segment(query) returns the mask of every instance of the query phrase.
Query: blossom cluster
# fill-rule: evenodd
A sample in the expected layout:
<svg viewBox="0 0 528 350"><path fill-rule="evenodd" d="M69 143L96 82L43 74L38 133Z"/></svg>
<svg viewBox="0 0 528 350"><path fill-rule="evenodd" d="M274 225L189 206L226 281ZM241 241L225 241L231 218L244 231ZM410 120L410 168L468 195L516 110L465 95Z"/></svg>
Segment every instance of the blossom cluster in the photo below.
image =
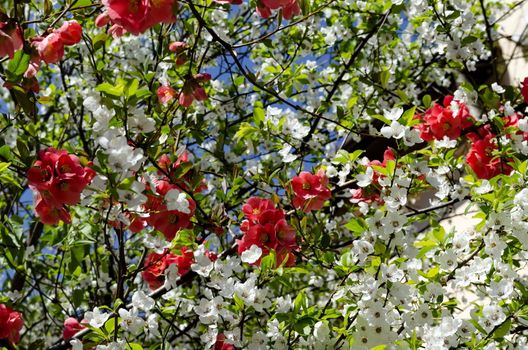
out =
<svg viewBox="0 0 528 350"><path fill-rule="evenodd" d="M53 148L49 148L44 150L39 151L39 158L28 171L27 176L29 185L33 191L35 199L35 210L42 223L53 225L58 223L61 220L67 223L71 223L71 217L65 205L74 205L79 203L82 191L91 181L95 175L95 171L88 166L82 166L78 157L69 153L65 150L57 150Z"/></svg>
<svg viewBox="0 0 528 350"><path fill-rule="evenodd" d="M293 252L298 249L296 233L294 228L289 225L285 218L284 210L276 207L274 203L270 200L257 197L252 197L243 205L242 210L246 218L241 224L240 230L244 233L241 239L237 241L238 251L239 255L243 255L246 251L251 250L255 247L260 249L260 254L256 254L254 259L248 260L254 264L259 265L261 260L261 256L267 256L272 249L276 254L276 264L280 266L283 262L287 266L291 266L295 264L295 256Z"/></svg>
<svg viewBox="0 0 528 350"><path fill-rule="evenodd" d="M177 255L167 251L160 254L153 252L148 255L144 263L145 269L142 273L142 276L145 281L149 285L150 289L155 289L161 287L165 281L165 272L172 266L177 268L177 274L182 276L190 271L194 256L192 251L185 247L179 248L180 254Z"/></svg>
<svg viewBox="0 0 528 350"><path fill-rule="evenodd" d="M53 63L57 63L64 57L64 46L69 46L74 45L80 42L82 37L82 28L78 22L74 20L70 20L63 23L61 27L44 36L36 36L31 39L32 43L36 48L40 59L48 64ZM39 66L38 59L31 67ZM35 73L30 73L34 76Z"/></svg>
<svg viewBox="0 0 528 350"><path fill-rule="evenodd" d="M178 97L179 104L184 107L191 107L193 100L202 101L206 100L208 96L205 90L201 84L211 80L211 75L206 73L199 73L186 80L181 91L179 93L170 86L166 85L160 86L157 91L157 95L160 103L167 104L175 98Z"/></svg>
<svg viewBox="0 0 528 350"><path fill-rule="evenodd" d="M331 192L328 186L328 179L323 170L321 169L315 175L305 171L301 172L298 176L293 177L291 181L291 185L294 193L294 197L292 201L293 206L297 209L301 209L306 213L310 212L313 210L318 210L322 208L325 201L331 197Z"/></svg>

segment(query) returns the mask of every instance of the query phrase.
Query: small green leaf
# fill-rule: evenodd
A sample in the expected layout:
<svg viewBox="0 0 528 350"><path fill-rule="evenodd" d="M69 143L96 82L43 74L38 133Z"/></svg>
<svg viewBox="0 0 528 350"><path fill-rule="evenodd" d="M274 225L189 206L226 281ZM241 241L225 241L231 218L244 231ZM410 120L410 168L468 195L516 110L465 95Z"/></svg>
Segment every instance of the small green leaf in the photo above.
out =
<svg viewBox="0 0 528 350"><path fill-rule="evenodd" d="M0 172L2 172L7 169L10 165L12 163L0 162Z"/></svg>
<svg viewBox="0 0 528 350"><path fill-rule="evenodd" d="M427 94L422 97L422 101L425 108L429 108L431 105L432 101L431 96Z"/></svg>
<svg viewBox="0 0 528 350"><path fill-rule="evenodd" d="M389 70L385 70L380 73L380 81L381 85L385 90L388 86L388 84L390 77L390 72Z"/></svg>

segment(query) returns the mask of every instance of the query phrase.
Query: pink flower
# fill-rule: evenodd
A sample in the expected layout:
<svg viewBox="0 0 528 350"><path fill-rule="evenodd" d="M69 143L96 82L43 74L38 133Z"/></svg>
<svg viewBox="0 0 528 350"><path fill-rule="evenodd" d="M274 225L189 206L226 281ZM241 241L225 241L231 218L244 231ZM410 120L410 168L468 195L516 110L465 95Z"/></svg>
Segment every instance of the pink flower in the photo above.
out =
<svg viewBox="0 0 528 350"><path fill-rule="evenodd" d="M18 25L10 25L5 22L0 22L0 58L3 57L8 56L12 59L14 52L23 48L23 44L22 31Z"/></svg>
<svg viewBox="0 0 528 350"><path fill-rule="evenodd" d="M321 209L325 201L331 197L331 193L328 187L328 179L322 169L315 175L305 171L294 177L291 182L295 196L293 200L293 206L297 209L303 209L303 211L307 213L313 210Z"/></svg>
<svg viewBox="0 0 528 350"><path fill-rule="evenodd" d="M68 46L76 44L80 42L82 37L82 27L78 22L74 20L70 20L63 23L63 25L58 29L54 32L59 34L64 44Z"/></svg>
<svg viewBox="0 0 528 350"><path fill-rule="evenodd" d="M37 55L33 56L32 56L27 69L25 73L24 74L24 78L30 79L35 77L40 69L40 65L41 61L40 57Z"/></svg>
<svg viewBox="0 0 528 350"><path fill-rule="evenodd" d="M61 35L57 33L51 33L40 41L36 43L37 50L41 59L48 64L53 63L57 63L63 58L64 54L64 44L61 38Z"/></svg>
<svg viewBox="0 0 528 350"><path fill-rule="evenodd" d="M81 324L78 320L72 317L68 317L64 322L63 334L63 338L64 340L68 340L72 338L75 334L82 330L86 328L86 327Z"/></svg>
<svg viewBox="0 0 528 350"><path fill-rule="evenodd" d="M172 52L176 53L176 65L181 65L185 63L187 59L185 52L187 50L188 46L185 42L172 42L169 46L169 50Z"/></svg>
<svg viewBox="0 0 528 350"><path fill-rule="evenodd" d="M171 23L175 21L174 9L176 5L176 0L102 0L107 9L106 12L112 23L116 24L122 27L127 31L135 35L139 35L151 27L159 23Z"/></svg>
<svg viewBox="0 0 528 350"><path fill-rule="evenodd" d="M173 42L169 44L169 51L177 53L179 53L187 49L188 48L188 44L184 42L182 42L176 41L178 42Z"/></svg>
<svg viewBox="0 0 528 350"><path fill-rule="evenodd" d="M120 37L127 33L127 30L123 27L117 24L113 24L108 30L108 32L114 39Z"/></svg>
<svg viewBox="0 0 528 350"><path fill-rule="evenodd" d="M258 0L257 5L256 11L262 18L267 18L271 16L271 10L282 9L282 14L285 19L289 20L295 15L301 14L301 10L297 1L298 0Z"/></svg>
<svg viewBox="0 0 528 350"><path fill-rule="evenodd" d="M133 33L134 35L138 35L149 28L145 25L145 19L148 13L148 0L102 0L102 3L106 6L107 10L106 12L112 23L121 26L127 31Z"/></svg>
<svg viewBox="0 0 528 350"><path fill-rule="evenodd" d="M212 78L210 74L208 73L198 73L193 76L193 79L198 82L206 82L211 80Z"/></svg>
<svg viewBox="0 0 528 350"><path fill-rule="evenodd" d="M148 16L146 20L146 23L149 28L159 23L172 23L176 21L176 16L175 18L174 12L177 2L174 0L151 0L149 10Z"/></svg>
<svg viewBox="0 0 528 350"><path fill-rule="evenodd" d="M95 25L98 27L102 27L107 25L111 20L107 12L106 11L97 16L97 17L95 21Z"/></svg>
<svg viewBox="0 0 528 350"><path fill-rule="evenodd" d="M176 97L177 93L172 87L165 85L161 85L157 90L157 94L159 102L163 104L166 104Z"/></svg>

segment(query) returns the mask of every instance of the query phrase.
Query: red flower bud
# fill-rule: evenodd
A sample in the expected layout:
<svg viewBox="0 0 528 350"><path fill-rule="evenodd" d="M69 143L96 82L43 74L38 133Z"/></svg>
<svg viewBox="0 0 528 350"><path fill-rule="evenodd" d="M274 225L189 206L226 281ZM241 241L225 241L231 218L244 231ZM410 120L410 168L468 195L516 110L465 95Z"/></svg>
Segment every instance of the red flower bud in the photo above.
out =
<svg viewBox="0 0 528 350"><path fill-rule="evenodd" d="M54 32L59 34L65 46L66 45L72 45L76 44L80 42L82 37L82 27L78 22L74 20L70 20L63 23L63 25L58 29Z"/></svg>

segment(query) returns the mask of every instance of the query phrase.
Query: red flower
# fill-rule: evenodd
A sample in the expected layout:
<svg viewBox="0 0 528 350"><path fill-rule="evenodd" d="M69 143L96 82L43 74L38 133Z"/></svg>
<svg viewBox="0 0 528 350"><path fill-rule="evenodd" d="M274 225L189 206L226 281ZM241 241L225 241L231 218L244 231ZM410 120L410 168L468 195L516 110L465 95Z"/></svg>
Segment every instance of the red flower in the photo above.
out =
<svg viewBox="0 0 528 350"><path fill-rule="evenodd" d="M190 220L194 214L195 204L193 200L189 198L189 206L191 210L190 214L183 213L176 210L167 211L163 211L156 213L151 213L149 217L146 220L148 224L152 226L157 230L163 233L167 240L170 241L174 238L176 234L180 229L191 228L192 224Z"/></svg>
<svg viewBox="0 0 528 350"><path fill-rule="evenodd" d="M275 229L277 241L279 245L286 247L293 248L297 246L296 239L296 234L295 229L288 224L285 219L280 219L275 225L274 229Z"/></svg>
<svg viewBox="0 0 528 350"><path fill-rule="evenodd" d="M58 29L54 32L59 34L65 46L66 45L72 45L76 44L80 42L82 37L82 27L78 22L74 20L70 20L63 23L63 25Z"/></svg>
<svg viewBox="0 0 528 350"><path fill-rule="evenodd" d="M265 19L269 18L272 14L270 9L267 7L263 6L259 6L257 5L256 11L258 15Z"/></svg>
<svg viewBox="0 0 528 350"><path fill-rule="evenodd" d="M64 205L72 205L77 204L80 200L80 195L83 190L91 181L96 174L91 168L82 166L79 159L74 155L70 155L64 150L57 150L53 148L48 149L39 151L39 158L29 170L27 175L29 185L33 190L35 194L35 210L41 221L47 224L55 224L62 220L67 223L71 222L70 216Z"/></svg>
<svg viewBox="0 0 528 350"><path fill-rule="evenodd" d="M365 188L359 188L357 189L352 189L351 192L352 196L351 198L351 202L354 203L364 202L369 204L375 202L382 204L381 203L383 202L377 189L374 191L369 191Z"/></svg>
<svg viewBox="0 0 528 350"><path fill-rule="evenodd" d="M43 61L49 64L53 63L57 63L63 58L64 54L64 44L61 37L60 33L52 33L39 41L35 41L36 47L40 57Z"/></svg>
<svg viewBox="0 0 528 350"><path fill-rule="evenodd" d="M208 97L206 91L202 87L198 86L194 89L193 93L193 97L198 101L203 101L207 99Z"/></svg>
<svg viewBox="0 0 528 350"><path fill-rule="evenodd" d="M145 218L142 217L137 214L133 213L127 213L130 220L129 230L134 233L138 233L139 232L145 228L147 224Z"/></svg>
<svg viewBox="0 0 528 350"><path fill-rule="evenodd" d="M248 231L244 234L243 239L243 245L249 249L252 245L256 245L261 248L270 249L275 249L277 246L277 239L274 225L270 224L263 225L257 224L250 227Z"/></svg>
<svg viewBox="0 0 528 350"><path fill-rule="evenodd" d="M148 5L149 1L145 0L103 0L102 3L106 6L108 15L112 23L117 24L135 35L138 35L149 28L144 24L148 13Z"/></svg>
<svg viewBox="0 0 528 350"><path fill-rule="evenodd" d="M328 179L322 169L315 175L305 171L301 172L299 175L294 177L291 182L295 196L293 200L293 206L297 209L303 209L303 211L307 213L313 210L317 210L321 209L325 201L331 197L331 193L328 187Z"/></svg>
<svg viewBox="0 0 528 350"><path fill-rule="evenodd" d="M174 0L152 0L148 2L150 3L148 16L145 20L147 27L149 28L159 23L172 23L176 21L176 16L175 18L174 12L177 2Z"/></svg>
<svg viewBox="0 0 528 350"><path fill-rule="evenodd" d="M11 342L16 343L20 340L20 332L22 328L24 323L22 318L22 314L18 312L3 304L0 304L0 339L6 339Z"/></svg>
<svg viewBox="0 0 528 350"><path fill-rule="evenodd" d="M77 204L80 200L80 195L85 186L81 179L77 178L58 177L54 179L50 187L50 191L54 199L62 204L73 205Z"/></svg>
<svg viewBox="0 0 528 350"><path fill-rule="evenodd" d="M240 228L243 233L242 239L237 240L237 250L239 255L251 248L252 244L258 246L262 251L262 257L268 255L272 249L277 253L276 258L276 264L279 265L287 258L289 266L295 265L295 256L290 255L292 251L298 249L295 230L286 222L283 209L277 209L271 200L257 197L252 197L243 205L242 210L247 219L242 222ZM254 264L259 265L262 259L258 259Z"/></svg>
<svg viewBox="0 0 528 350"><path fill-rule="evenodd" d="M181 251L181 255L177 255L167 252L162 254L150 253L147 257L144 264L145 268L142 274L143 279L148 283L151 289L156 289L162 286L164 282L164 272L171 264L175 264L178 268L178 274L181 276L187 273L190 269L193 262L193 252L182 246Z"/></svg>
<svg viewBox="0 0 528 350"><path fill-rule="evenodd" d="M301 10L297 1L298 0L294 0L289 2L285 7L284 5L282 9L283 11L283 17L288 20L292 18L294 15L298 15L301 14Z"/></svg>
<svg viewBox="0 0 528 350"><path fill-rule="evenodd" d="M151 27L159 23L170 23L175 22L174 9L176 2L175 0L103 0L102 2L106 7L108 16L112 23L116 24L122 27L127 31L135 35L142 33Z"/></svg>
<svg viewBox="0 0 528 350"><path fill-rule="evenodd" d="M184 107L189 107L192 105L193 99L193 95L191 94L186 93L182 91L179 96L179 104Z"/></svg>
<svg viewBox="0 0 528 350"><path fill-rule="evenodd" d="M52 167L46 164L41 161L36 161L34 165L28 171L27 177L28 179L28 184L36 189L41 190L46 190L50 188L51 183L54 172Z"/></svg>
<svg viewBox="0 0 528 350"><path fill-rule="evenodd" d="M492 153L499 147L492 141L493 137L489 135L474 142L466 157L466 161L475 173L479 179L490 179L500 174L504 174L509 175L513 169L507 164L507 160L500 157L494 157Z"/></svg>
<svg viewBox="0 0 528 350"><path fill-rule="evenodd" d="M461 102L457 102L458 110L455 114L451 105L454 96L446 96L444 99L443 107L435 103L432 107L428 109L424 115L416 115L415 118L423 121L424 122L415 126L420 132L420 136L424 141L441 140L446 136L451 139L457 139L463 130L473 125L474 120L470 114L466 105Z"/></svg>
<svg viewBox="0 0 528 350"><path fill-rule="evenodd" d="M14 52L23 48L23 42L22 31L18 25L10 25L5 22L0 22L0 58L7 56L13 59Z"/></svg>
<svg viewBox="0 0 528 350"><path fill-rule="evenodd" d="M68 340L72 338L75 334L82 330L86 328L86 327L81 324L78 320L72 317L68 317L64 322L63 337L64 340Z"/></svg>
<svg viewBox="0 0 528 350"><path fill-rule="evenodd" d="M301 14L301 10L297 1L298 0L258 0L257 5L256 11L262 18L267 18L271 16L271 10L278 9L282 9L282 15L285 19L289 20L295 15Z"/></svg>
<svg viewBox="0 0 528 350"><path fill-rule="evenodd" d="M177 96L177 92L171 87L166 85L161 85L157 90L157 94L159 102L163 104L167 104L169 102L174 98Z"/></svg>
<svg viewBox="0 0 528 350"><path fill-rule="evenodd" d="M243 212L248 219L255 222L259 222L259 219L264 211L269 210L274 210L275 206L273 202L269 199L265 199L258 197L250 197L247 201L242 207Z"/></svg>
<svg viewBox="0 0 528 350"><path fill-rule="evenodd" d="M61 220L67 224L71 223L71 217L69 213L66 209L62 204L58 204L45 200L37 193L35 201L35 211L41 222L45 224L54 225L58 224Z"/></svg>
<svg viewBox="0 0 528 350"><path fill-rule="evenodd" d="M527 77L523 80L522 85L521 92L525 103L528 103L528 77ZM0 52L0 56L2 56L1 54Z"/></svg>
<svg viewBox="0 0 528 350"><path fill-rule="evenodd" d="M234 350L236 349L235 346L225 341L225 337L223 333L218 333L216 341L214 345L214 350Z"/></svg>

